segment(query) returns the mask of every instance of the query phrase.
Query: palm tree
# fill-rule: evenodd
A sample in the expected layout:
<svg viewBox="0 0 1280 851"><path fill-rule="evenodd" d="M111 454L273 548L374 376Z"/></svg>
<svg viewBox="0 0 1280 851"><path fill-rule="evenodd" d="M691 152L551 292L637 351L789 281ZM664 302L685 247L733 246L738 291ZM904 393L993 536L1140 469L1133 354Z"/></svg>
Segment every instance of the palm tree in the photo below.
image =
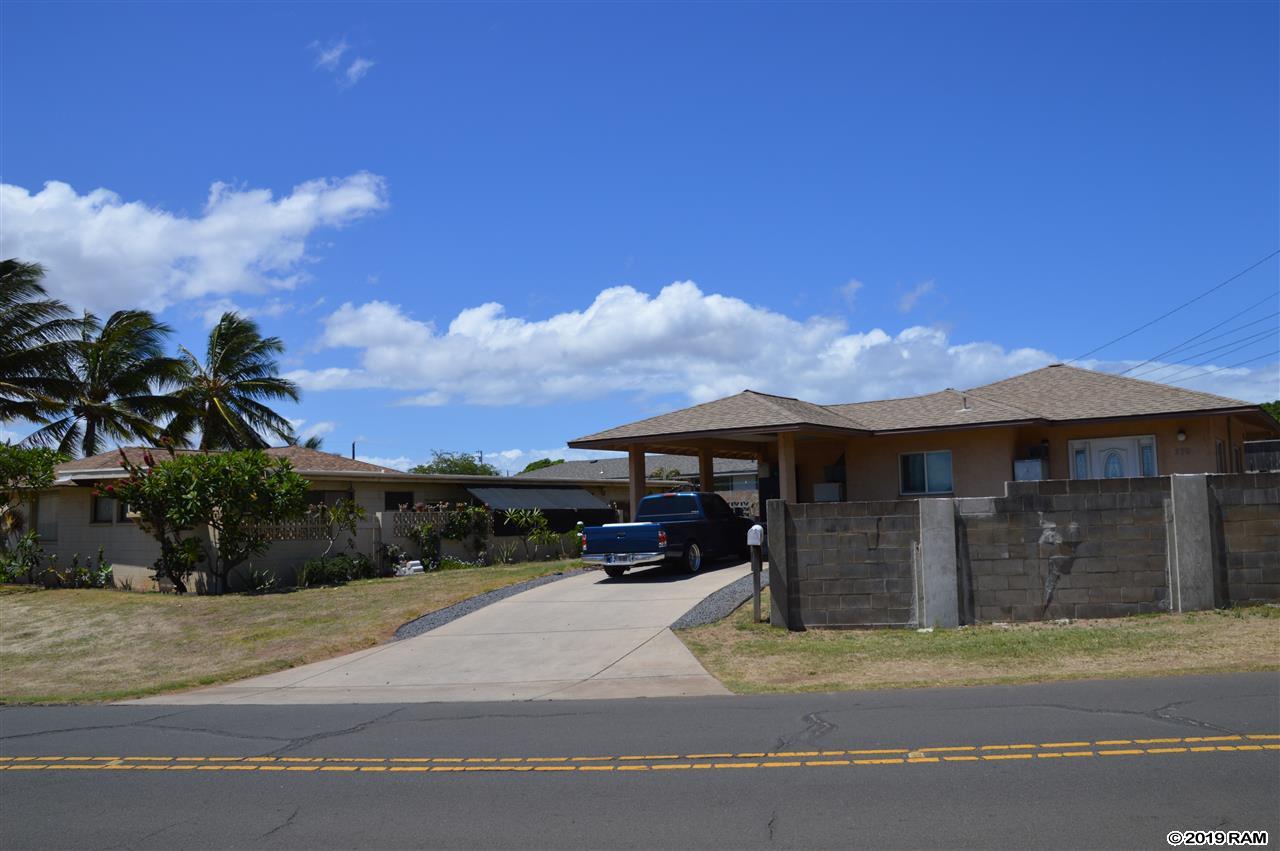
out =
<svg viewBox="0 0 1280 851"><path fill-rule="evenodd" d="M293 446L300 446L304 448L321 451L323 444L323 438L319 435L315 434L311 435L304 439L300 439L296 434L291 437L285 437L286 445Z"/></svg>
<svg viewBox="0 0 1280 851"><path fill-rule="evenodd" d="M54 400L68 393L66 366L69 346L80 336L81 324L62 301L49 298L41 282L44 272L40 265L9 259L0 262L0 421L15 419L38 420L57 407Z"/></svg>
<svg viewBox="0 0 1280 851"><path fill-rule="evenodd" d="M136 440L152 444L161 432L156 420L163 420L176 411L175 400L162 391L175 384L182 374L180 360L164 355L164 344L172 329L144 310L115 311L101 326L94 315L86 313L82 324L82 339L69 343L65 371L65 390L45 418L47 424L26 439L30 444L55 445L61 453L91 455L106 451L108 438L118 443Z"/></svg>
<svg viewBox="0 0 1280 851"><path fill-rule="evenodd" d="M222 449L265 448L268 444L266 435L274 435L285 440L296 439L290 422L265 404L264 400L298 400L298 389L294 383L278 376L277 357L285 348L278 337L263 338L255 321L227 311L210 333L204 363L187 349L181 349L183 375L180 388L173 394L179 405L178 412L165 431L176 443L187 443L198 429L200 434L199 449Z"/></svg>

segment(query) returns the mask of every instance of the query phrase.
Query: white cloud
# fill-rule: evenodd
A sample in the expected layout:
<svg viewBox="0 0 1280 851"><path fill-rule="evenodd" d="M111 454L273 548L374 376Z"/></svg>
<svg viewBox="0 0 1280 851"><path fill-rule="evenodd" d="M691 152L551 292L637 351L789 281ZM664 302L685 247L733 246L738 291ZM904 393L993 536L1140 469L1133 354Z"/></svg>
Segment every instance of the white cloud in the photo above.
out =
<svg viewBox="0 0 1280 851"><path fill-rule="evenodd" d="M437 406L459 402L493 406L592 399L623 391L647 397L677 395L698 403L750 388L825 403L879 399L976 386L1060 360L1050 352L1029 348L1010 349L987 341L955 342L939 327L912 326L893 334L878 328L855 332L840 318L814 316L801 320L732 297L704 293L692 282L673 283L652 296L629 287L606 288L588 307L538 320L509 316L501 304L489 303L463 310L444 328L411 317L401 306L381 301L342 305L325 319L319 347L356 350L357 363L289 373L306 389L385 388L405 392L399 404ZM1202 389L1251 400L1275 398L1275 366L1251 371L1224 371L1205 379ZM1107 364L1083 363L1108 370Z"/></svg>
<svg viewBox="0 0 1280 851"><path fill-rule="evenodd" d="M278 199L267 189L238 189L221 182L213 183L202 212L196 216L179 215L138 201L124 201L114 192L100 188L81 195L65 182L51 181L35 194L13 184L0 184L0 255L43 264L47 269L46 285L52 293L78 306L105 312L125 306L159 310L179 300L227 297L234 293L261 294L272 290L289 289L306 280L307 240L320 227L341 227L388 206L385 178L364 171L342 178L309 180Z"/></svg>
<svg viewBox="0 0 1280 851"><path fill-rule="evenodd" d="M461 311L443 330L408 315L400 306L382 301L343 305L324 320L321 347L357 349L358 365L294 371L289 376L311 390L380 386L412 393L400 403L439 405L457 401L486 405L525 404L597 397L622 390L651 395L678 394L699 402L751 388L822 402L850 401L932 391L944 386L971 386L1053 362L1051 353L1030 349L1009 350L990 342L953 344L941 329L915 326L893 335L879 329L855 333L842 319L819 316L798 320L736 298L704 293L692 282L671 283L653 297L629 287L607 288L587 308L536 321L507 315L501 304L489 303Z"/></svg>
<svg viewBox="0 0 1280 851"><path fill-rule="evenodd" d="M305 425L306 420L300 420L295 422L294 428L298 431L299 437L303 440L313 437L323 437L334 432L338 424L333 421L319 421L309 425Z"/></svg>
<svg viewBox="0 0 1280 851"><path fill-rule="evenodd" d="M593 450L583 450L560 447L552 449L509 449L485 453L486 460L503 470L513 475L519 473L531 462L546 458L554 460L559 459L569 461L603 458L626 457L618 453Z"/></svg>
<svg viewBox="0 0 1280 851"><path fill-rule="evenodd" d="M378 456L369 456L357 454L357 460L381 466L388 467L403 471L407 471L411 467L424 462L414 460L405 456L388 457Z"/></svg>
<svg viewBox="0 0 1280 851"><path fill-rule="evenodd" d="M854 308L857 294L865 285L860 281L855 279L851 279L840 287L840 292L849 310Z"/></svg>
<svg viewBox="0 0 1280 851"><path fill-rule="evenodd" d="M322 44L317 41L312 43L310 47L316 55L315 64L317 68L332 70L337 68L343 55L350 47L345 39L338 39L327 44Z"/></svg>
<svg viewBox="0 0 1280 851"><path fill-rule="evenodd" d="M375 64L373 61L362 57L358 57L346 68L345 75L345 87L349 87L353 86L361 80Z"/></svg>
<svg viewBox="0 0 1280 851"><path fill-rule="evenodd" d="M211 327L219 322L223 314L227 312L233 312L245 317L264 317L277 318L296 310L296 305L292 302L276 299L272 299L262 304L246 307L224 298L212 300L199 307L197 311L207 327Z"/></svg>
<svg viewBox="0 0 1280 851"><path fill-rule="evenodd" d="M902 313L910 313L917 305L920 299L925 295L933 291L935 287L935 282L931 280L920 283L903 295L899 301L899 308Z"/></svg>

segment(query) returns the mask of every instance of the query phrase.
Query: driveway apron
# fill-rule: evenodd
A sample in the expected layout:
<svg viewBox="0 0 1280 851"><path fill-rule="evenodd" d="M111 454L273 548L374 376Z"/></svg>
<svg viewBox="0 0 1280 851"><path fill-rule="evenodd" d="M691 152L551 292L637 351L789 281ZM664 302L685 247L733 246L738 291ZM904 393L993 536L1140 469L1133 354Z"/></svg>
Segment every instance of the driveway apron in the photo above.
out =
<svg viewBox="0 0 1280 851"><path fill-rule="evenodd" d="M609 580L602 571L594 571L540 586L500 601L422 635L332 659L226 685L129 702L176 705L221 704L305 704L552 700L728 694L727 690L705 671L668 626L708 595L750 573L748 564L732 564L689 576L661 568L630 572L619 580Z"/></svg>

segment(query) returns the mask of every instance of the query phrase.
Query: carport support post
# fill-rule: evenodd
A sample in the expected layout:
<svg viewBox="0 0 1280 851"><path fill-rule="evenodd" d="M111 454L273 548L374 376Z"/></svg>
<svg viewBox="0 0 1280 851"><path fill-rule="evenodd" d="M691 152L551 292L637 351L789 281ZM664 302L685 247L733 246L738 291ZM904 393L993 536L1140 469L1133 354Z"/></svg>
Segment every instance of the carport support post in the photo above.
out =
<svg viewBox="0 0 1280 851"><path fill-rule="evenodd" d="M714 492L714 468L713 455L711 450L703 449L698 452L700 489L703 492L709 493Z"/></svg>
<svg viewBox="0 0 1280 851"><path fill-rule="evenodd" d="M795 504L797 500L797 491L795 471L796 466L795 445L795 434L787 432L777 434L779 495L780 499L790 504Z"/></svg>
<svg viewBox="0 0 1280 851"><path fill-rule="evenodd" d="M645 451L643 446L633 446L628 448L629 470L629 496L630 500L629 519L634 522L638 511L639 505L645 494L645 485L647 474L645 462Z"/></svg>

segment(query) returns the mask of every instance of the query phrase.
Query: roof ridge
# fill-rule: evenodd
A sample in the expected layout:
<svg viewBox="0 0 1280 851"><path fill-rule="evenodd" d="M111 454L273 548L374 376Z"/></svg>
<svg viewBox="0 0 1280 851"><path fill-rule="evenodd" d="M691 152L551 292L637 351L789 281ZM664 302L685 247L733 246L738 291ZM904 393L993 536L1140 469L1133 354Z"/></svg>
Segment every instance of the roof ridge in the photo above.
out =
<svg viewBox="0 0 1280 851"><path fill-rule="evenodd" d="M1045 365L1039 369L1009 377L974 389L981 390L1009 381L1053 369L1065 370L1089 375L1099 379L1112 381L1116 383L1136 383L1148 386L1209 397L1238 405L1257 405L1255 403L1194 389L1179 387L1170 384L1075 366L1064 363Z"/></svg>
<svg viewBox="0 0 1280 851"><path fill-rule="evenodd" d="M808 408L818 409L829 415L834 416L849 423L856 428L864 430L869 430L865 424L832 410L827 406L797 398L761 393L757 391L747 390L746 392L762 397L772 406L778 409L785 415L794 416L794 412L785 409L778 405L775 400L781 399L796 402Z"/></svg>

